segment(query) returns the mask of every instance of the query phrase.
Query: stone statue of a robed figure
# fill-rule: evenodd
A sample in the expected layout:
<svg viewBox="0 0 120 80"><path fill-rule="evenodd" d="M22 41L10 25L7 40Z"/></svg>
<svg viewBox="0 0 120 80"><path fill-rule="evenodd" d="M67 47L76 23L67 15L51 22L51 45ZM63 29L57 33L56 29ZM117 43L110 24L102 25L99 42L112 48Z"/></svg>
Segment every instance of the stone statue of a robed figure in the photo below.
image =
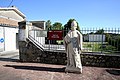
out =
<svg viewBox="0 0 120 80"><path fill-rule="evenodd" d="M64 44L67 55L67 65L65 71L65 72L69 72L82 73L82 67L80 53L81 55L82 43L82 35L77 29L76 31L77 25L76 21L73 21L71 24L71 29L64 38L63 41L64 39Z"/></svg>

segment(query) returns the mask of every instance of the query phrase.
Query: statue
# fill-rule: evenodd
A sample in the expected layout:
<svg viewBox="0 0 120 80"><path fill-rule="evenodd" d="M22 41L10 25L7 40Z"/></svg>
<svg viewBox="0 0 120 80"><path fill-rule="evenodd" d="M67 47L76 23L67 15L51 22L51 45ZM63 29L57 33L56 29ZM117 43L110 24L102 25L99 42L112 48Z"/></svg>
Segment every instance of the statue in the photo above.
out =
<svg viewBox="0 0 120 80"><path fill-rule="evenodd" d="M80 55L82 47L82 35L77 29L76 31L77 25L76 21L73 21L71 24L71 29L64 38L63 41L64 39L65 52L66 50L67 56L67 65L65 71L65 72L69 72L82 73L82 67Z"/></svg>

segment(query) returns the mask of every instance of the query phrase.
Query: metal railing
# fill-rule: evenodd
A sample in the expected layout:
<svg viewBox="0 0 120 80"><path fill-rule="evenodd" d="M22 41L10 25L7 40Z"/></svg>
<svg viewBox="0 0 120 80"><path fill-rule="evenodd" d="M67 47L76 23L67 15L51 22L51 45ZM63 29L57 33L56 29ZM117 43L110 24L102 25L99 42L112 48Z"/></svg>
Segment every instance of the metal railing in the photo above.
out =
<svg viewBox="0 0 120 80"><path fill-rule="evenodd" d="M82 51L85 52L90 52L105 53L120 53L120 31L119 27L118 29L114 28L116 29L99 29L95 28L97 29L93 28L91 29L83 28L85 29L81 29L80 32L82 33L83 37L83 47ZM37 33L41 31L42 30L31 30L30 32L29 30L29 35L34 39L36 43L40 45L44 50L55 51L64 51L65 49L63 44L63 40L49 40L48 37L50 35L47 35L47 37L40 37L36 36ZM65 35L68 31L63 30L63 39ZM47 33L49 33L49 30L47 30Z"/></svg>
<svg viewBox="0 0 120 80"><path fill-rule="evenodd" d="M39 32L41 32L41 30L30 30L29 33L29 39L35 43L36 43L35 46L36 44L43 49L45 50L43 51L64 51L65 49L63 44L57 45L59 44L53 43L56 41L52 40L48 40L48 38L46 37L38 37L37 34Z"/></svg>

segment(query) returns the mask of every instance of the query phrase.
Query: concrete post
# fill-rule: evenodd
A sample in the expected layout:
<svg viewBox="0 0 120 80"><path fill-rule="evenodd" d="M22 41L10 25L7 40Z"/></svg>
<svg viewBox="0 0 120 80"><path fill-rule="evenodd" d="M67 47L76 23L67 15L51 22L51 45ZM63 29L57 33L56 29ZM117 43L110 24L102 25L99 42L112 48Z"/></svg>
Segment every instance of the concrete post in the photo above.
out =
<svg viewBox="0 0 120 80"><path fill-rule="evenodd" d="M26 39L28 35L28 33L26 25L26 21L23 21L18 23L19 25L19 41L26 41Z"/></svg>
<svg viewBox="0 0 120 80"><path fill-rule="evenodd" d="M28 34L26 26L26 21L23 21L18 23L19 25L19 35L18 33L19 37L19 58L22 62L23 61L26 59L25 54L26 54L26 50L23 48L25 48L27 43L27 40L28 36L27 38Z"/></svg>

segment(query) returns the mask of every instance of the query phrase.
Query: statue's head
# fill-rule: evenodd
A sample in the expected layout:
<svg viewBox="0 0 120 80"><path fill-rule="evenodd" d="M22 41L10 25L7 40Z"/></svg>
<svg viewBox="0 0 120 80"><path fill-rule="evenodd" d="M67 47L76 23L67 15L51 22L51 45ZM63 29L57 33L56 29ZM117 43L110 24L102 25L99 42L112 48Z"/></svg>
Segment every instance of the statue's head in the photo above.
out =
<svg viewBox="0 0 120 80"><path fill-rule="evenodd" d="M77 26L77 22L74 20L73 22L72 20L71 26L71 30L76 30Z"/></svg>

